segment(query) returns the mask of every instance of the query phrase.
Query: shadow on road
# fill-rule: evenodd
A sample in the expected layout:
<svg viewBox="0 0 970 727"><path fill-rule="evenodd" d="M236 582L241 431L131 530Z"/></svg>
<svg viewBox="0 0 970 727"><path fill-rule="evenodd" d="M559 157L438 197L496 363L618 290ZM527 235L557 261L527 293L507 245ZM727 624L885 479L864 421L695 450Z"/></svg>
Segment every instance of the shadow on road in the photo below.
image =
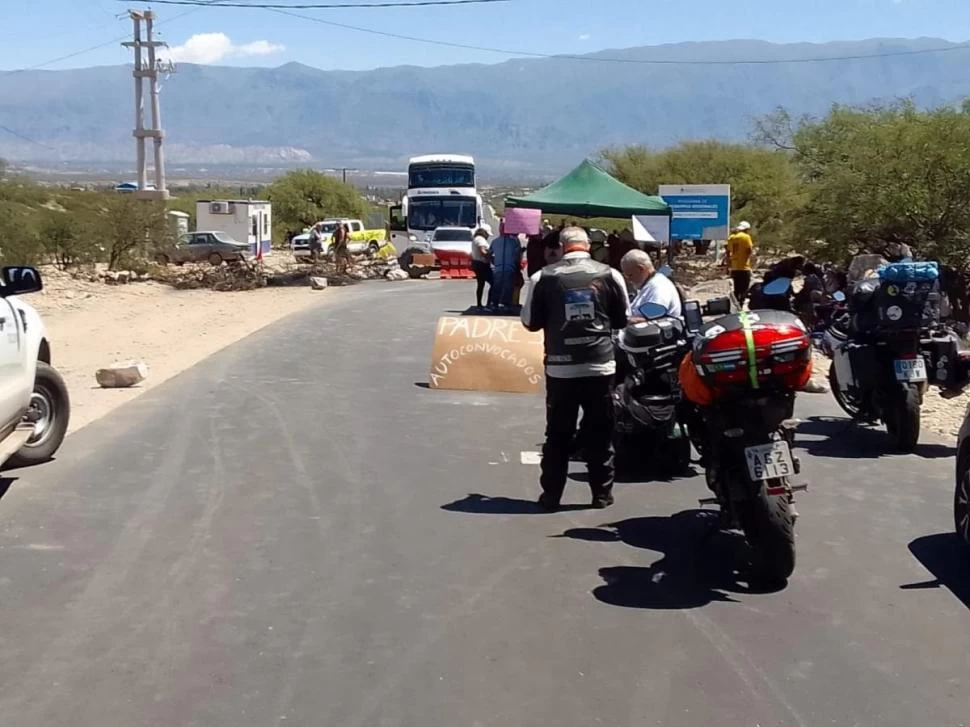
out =
<svg viewBox="0 0 970 727"><path fill-rule="evenodd" d="M923 582L900 585L901 590L920 590L944 587L951 591L966 607L970 609L970 548L954 533L940 533L919 538L909 543L909 549L919 562L934 576L933 580Z"/></svg>
<svg viewBox="0 0 970 727"><path fill-rule="evenodd" d="M540 507L535 501L502 497L492 497L480 494L472 493L457 501L443 505L441 509L451 512L459 512L475 514L503 514L507 515L530 514L549 514L547 510ZM589 505L575 504L563 504L558 511L572 511L589 509Z"/></svg>
<svg viewBox="0 0 970 727"><path fill-rule="evenodd" d="M0 501L6 495L16 478L4 477L0 477Z"/></svg>
<svg viewBox="0 0 970 727"><path fill-rule="evenodd" d="M847 418L816 417L805 419L799 424L796 436L796 447L801 448L811 455L821 457L870 459L892 454L888 433L881 427L860 423ZM941 444L919 443L913 454L924 459L948 458L956 454L955 447ZM807 440L798 436L805 435L824 437L824 439Z"/></svg>
<svg viewBox="0 0 970 727"><path fill-rule="evenodd" d="M594 597L601 602L620 607L665 610L676 610L702 607L712 602L737 602L730 594L774 593L780 588L760 589L747 582L742 570L748 565L747 548L741 535L723 532L717 529L718 515L712 511L686 510L669 517L649 517L629 519L595 528L576 528L565 531L560 537L596 542L621 542L633 547L661 552L664 556L647 567L627 566L604 567L598 571L604 583L593 590Z"/></svg>
<svg viewBox="0 0 970 727"><path fill-rule="evenodd" d="M624 469L616 469L615 482L621 484L642 484L659 483L668 484L690 479L698 475L702 472L692 466L689 470L680 475L673 475L660 471L656 468ZM588 483L589 479L587 471L569 472L569 479L576 482Z"/></svg>

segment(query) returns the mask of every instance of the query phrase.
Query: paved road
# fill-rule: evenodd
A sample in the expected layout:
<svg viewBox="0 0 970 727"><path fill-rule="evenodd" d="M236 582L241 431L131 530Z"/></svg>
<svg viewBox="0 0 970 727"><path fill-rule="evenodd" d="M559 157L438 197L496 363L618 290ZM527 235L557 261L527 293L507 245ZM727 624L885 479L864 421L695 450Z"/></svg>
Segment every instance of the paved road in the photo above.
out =
<svg viewBox="0 0 970 727"><path fill-rule="evenodd" d="M520 463L520 451L538 448L542 403L533 397L439 392L422 388L436 315L471 298L468 284L426 282L359 286L332 303L285 320L220 353L69 439L56 463L16 474L0 504L0 712L2 724L44 727L332 725L336 726L761 725L959 725L970 717L970 568L953 553L950 524L952 449L925 445L915 457L877 457L882 436L819 417L835 413L827 396L803 396L805 475L814 489L800 498L798 570L785 591L752 593L731 569L737 542L726 536L705 537L706 519L695 508L705 489L699 476L670 483L624 483L613 510L535 514L536 467ZM575 483L566 501L585 503L584 484Z"/></svg>

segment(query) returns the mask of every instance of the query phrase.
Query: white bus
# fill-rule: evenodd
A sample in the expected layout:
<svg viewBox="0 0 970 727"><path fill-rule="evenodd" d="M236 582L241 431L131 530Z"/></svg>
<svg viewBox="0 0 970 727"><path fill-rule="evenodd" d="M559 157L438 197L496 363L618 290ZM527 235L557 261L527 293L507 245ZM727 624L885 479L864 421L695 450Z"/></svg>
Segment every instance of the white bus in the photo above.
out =
<svg viewBox="0 0 970 727"><path fill-rule="evenodd" d="M391 239L398 251L402 252L416 243L420 247L431 239L434 230L440 227L462 227L473 229L482 224L494 224L491 211L477 192L474 159L470 156L441 154L414 157L409 160L408 173L408 188L400 204L392 206L389 211Z"/></svg>

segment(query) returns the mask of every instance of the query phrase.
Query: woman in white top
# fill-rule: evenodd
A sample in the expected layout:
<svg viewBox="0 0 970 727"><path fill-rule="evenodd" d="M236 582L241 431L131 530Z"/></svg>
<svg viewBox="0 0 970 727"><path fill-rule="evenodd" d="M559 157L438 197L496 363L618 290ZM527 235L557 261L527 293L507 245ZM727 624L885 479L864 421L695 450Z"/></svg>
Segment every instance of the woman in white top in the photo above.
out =
<svg viewBox="0 0 970 727"><path fill-rule="evenodd" d="M489 261L489 232L484 228L478 228L475 232L472 244L471 257L471 265L476 277L476 307L481 308L486 283L492 285L492 270Z"/></svg>

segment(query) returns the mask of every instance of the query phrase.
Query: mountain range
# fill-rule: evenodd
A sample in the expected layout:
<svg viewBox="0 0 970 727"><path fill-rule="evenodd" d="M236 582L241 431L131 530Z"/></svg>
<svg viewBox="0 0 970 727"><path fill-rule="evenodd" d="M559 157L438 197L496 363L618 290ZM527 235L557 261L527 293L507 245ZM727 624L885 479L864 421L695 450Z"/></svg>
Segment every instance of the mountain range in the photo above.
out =
<svg viewBox="0 0 970 727"><path fill-rule="evenodd" d="M609 145L641 143L659 147L694 138L746 139L755 117L782 105L795 114L820 114L833 103L859 104L907 96L923 107L954 103L970 95L970 45L922 38L812 44L775 44L750 40L677 44L604 51L583 56L518 59L492 65L474 64L430 68L406 66L363 71L326 71L293 62L273 69L182 64L162 85L162 116L168 159L173 162L348 166L364 169L399 169L408 155L437 151L475 154L483 168L495 171L560 171ZM124 161L132 159L133 91L130 65L51 71L0 72L0 156L19 161ZM836 56L844 60L805 61Z"/></svg>

